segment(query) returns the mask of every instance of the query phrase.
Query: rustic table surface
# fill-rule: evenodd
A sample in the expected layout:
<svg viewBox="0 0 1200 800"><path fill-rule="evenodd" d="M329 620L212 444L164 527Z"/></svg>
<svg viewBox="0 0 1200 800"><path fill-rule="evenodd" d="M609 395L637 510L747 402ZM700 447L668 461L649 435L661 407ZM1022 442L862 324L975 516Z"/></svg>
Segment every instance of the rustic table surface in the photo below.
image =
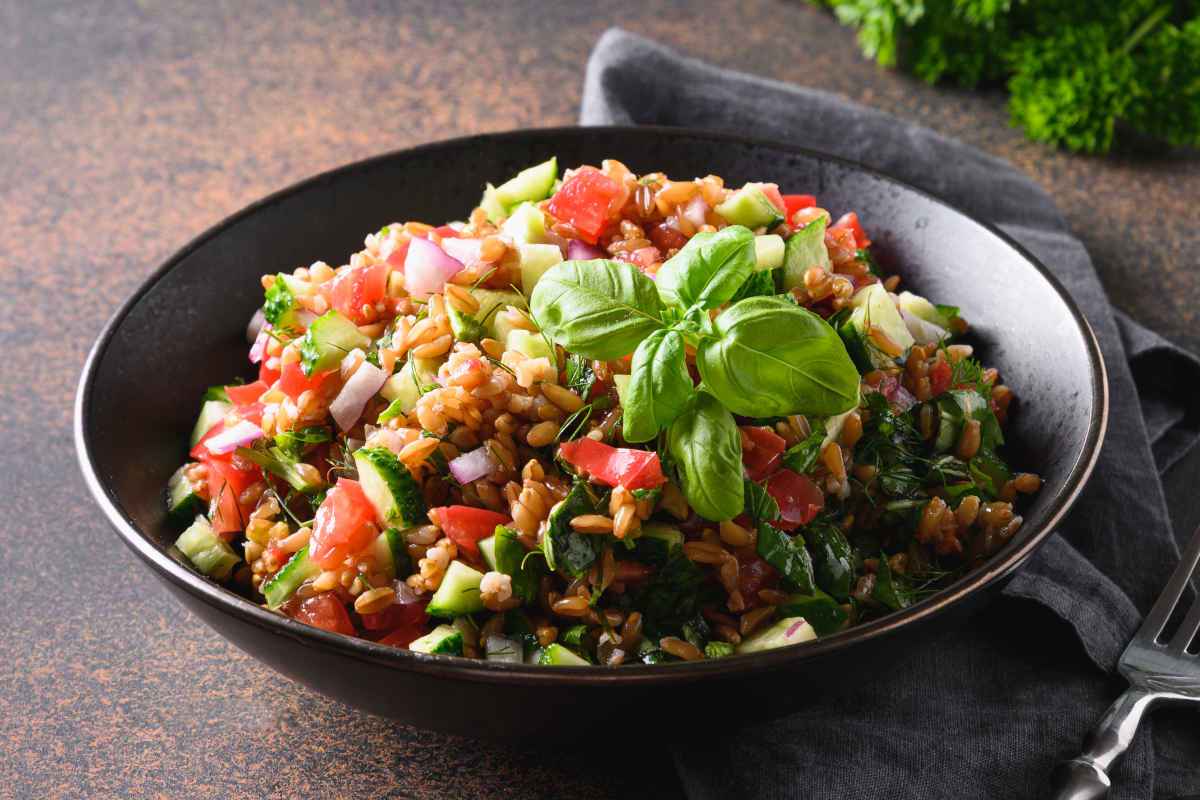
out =
<svg viewBox="0 0 1200 800"><path fill-rule="evenodd" d="M347 709L288 682L235 649L184 612L111 533L81 483L70 433L71 400L85 353L107 317L161 261L198 233L256 198L318 171L383 151L467 133L574 122L588 49L607 25L619 24L720 64L780 79L803 80L918 121L1013 161L1050 191L1091 250L1115 303L1181 344L1197 346L1200 158L1152 154L1095 159L1054 153L1008 128L1002 95L929 88L861 60L850 32L802 2L746 0L733 21L715 19L732 5L643 0L623 4L513 3L176 3L154 0L72 3L0 3L0 351L5 353L0 425L0 796L34 797L463 796L678 796L669 756L655 752L614 754L605 743L518 749L429 734ZM1200 513L1195 501L1175 505L1178 524Z"/></svg>

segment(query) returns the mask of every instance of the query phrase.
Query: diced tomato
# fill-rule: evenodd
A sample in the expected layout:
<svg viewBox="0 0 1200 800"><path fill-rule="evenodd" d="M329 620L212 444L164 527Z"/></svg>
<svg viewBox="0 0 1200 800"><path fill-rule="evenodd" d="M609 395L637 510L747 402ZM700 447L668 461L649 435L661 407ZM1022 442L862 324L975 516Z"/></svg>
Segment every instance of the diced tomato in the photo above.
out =
<svg viewBox="0 0 1200 800"><path fill-rule="evenodd" d="M739 564L738 588L748 606L754 606L759 604L758 592L762 589L777 586L779 579L779 574L777 570L757 554L753 546L737 549L735 555Z"/></svg>
<svg viewBox="0 0 1200 800"><path fill-rule="evenodd" d="M654 488L664 484L665 480L657 453L629 448L616 448L586 437L560 445L561 456L570 464L588 473L593 479L610 486L622 485L627 489Z"/></svg>
<svg viewBox="0 0 1200 800"><path fill-rule="evenodd" d="M786 203L784 197L780 192L777 184L771 183L759 183L756 184L771 203L782 213L786 213Z"/></svg>
<svg viewBox="0 0 1200 800"><path fill-rule="evenodd" d="M394 630L378 640L378 643L389 646L403 648L407 648L413 641L422 636L427 632L423 626L403 626Z"/></svg>
<svg viewBox="0 0 1200 800"><path fill-rule="evenodd" d="M403 269L409 245L409 239L405 238L397 244L394 249L387 253L385 259L388 264L395 268Z"/></svg>
<svg viewBox="0 0 1200 800"><path fill-rule="evenodd" d="M295 619L318 628L351 636L356 633L348 613L341 601L332 593L327 592L308 598L295 607L293 614Z"/></svg>
<svg viewBox="0 0 1200 800"><path fill-rule="evenodd" d="M280 376L280 390L294 401L306 390L318 391L329 376L337 370L329 370L315 373L311 376L305 376L300 361L293 361L283 365Z"/></svg>
<svg viewBox="0 0 1200 800"><path fill-rule="evenodd" d="M493 535L497 526L509 523L510 517L490 510L461 505L432 508L428 514L455 544L472 559L479 558L478 542Z"/></svg>
<svg viewBox="0 0 1200 800"><path fill-rule="evenodd" d="M651 246L647 246L633 251L630 255L630 261L636 266L643 270L652 266L661 260L661 255L657 247Z"/></svg>
<svg viewBox="0 0 1200 800"><path fill-rule="evenodd" d="M388 270L387 264L380 263L340 272L334 279L321 285L320 291L331 306L356 324L365 324L371 320L364 316L362 310L364 305L373 306L385 296Z"/></svg>
<svg viewBox="0 0 1200 800"><path fill-rule="evenodd" d="M461 238L459 232L449 225L442 225L434 229L434 232L443 238Z"/></svg>
<svg viewBox="0 0 1200 800"><path fill-rule="evenodd" d="M786 209L785 214L788 222L791 223L796 212L804 208L816 207L816 197L812 195L802 194L788 194L782 196L783 203Z"/></svg>
<svg viewBox="0 0 1200 800"><path fill-rule="evenodd" d="M227 385L225 390L232 404L236 406L248 406L257 402L261 396L269 387L267 383L260 380L246 385Z"/></svg>
<svg viewBox="0 0 1200 800"><path fill-rule="evenodd" d="M686 244L688 239L682 232L668 224L664 222L651 227L648 233L650 240L664 253L672 249L680 249Z"/></svg>
<svg viewBox="0 0 1200 800"><path fill-rule="evenodd" d="M281 373L279 369L272 369L268 364L271 359L265 357L261 363L257 382L270 386L274 384L279 378Z"/></svg>
<svg viewBox="0 0 1200 800"><path fill-rule="evenodd" d="M410 603L404 603L396 602L380 612L361 615L363 629L374 631L389 631L402 627L421 628L428 620L428 616L425 610L428 602L428 596L418 596L417 601Z"/></svg>
<svg viewBox="0 0 1200 800"><path fill-rule="evenodd" d="M741 430L753 444L753 448L743 448L742 457L748 479L758 483L779 468L782 460L782 454L786 446L785 440L768 427L758 426L742 426Z"/></svg>
<svg viewBox="0 0 1200 800"><path fill-rule="evenodd" d="M929 377L933 396L938 396L947 391L950 387L952 375L952 369L948 361L942 360L937 360L929 371Z"/></svg>
<svg viewBox="0 0 1200 800"><path fill-rule="evenodd" d="M610 221L611 206L622 193L622 187L595 167L585 166L579 169L566 181L549 201L548 210L556 218L573 226L583 240L590 244L595 244Z"/></svg>
<svg viewBox="0 0 1200 800"><path fill-rule="evenodd" d="M317 512L309 547L310 558L321 567L331 569L341 564L346 557L359 552L369 545L377 533L373 524L375 512L358 482L340 477L335 487L329 491Z"/></svg>
<svg viewBox="0 0 1200 800"><path fill-rule="evenodd" d="M210 496L210 511L212 529L218 534L229 533L243 530L253 509L253 504L241 504L239 499L243 491L261 478L261 470L231 453L218 456L208 454L200 459L208 467L208 484Z"/></svg>
<svg viewBox="0 0 1200 800"><path fill-rule="evenodd" d="M835 223L828 229L833 230L848 229L853 232L855 241L858 248L863 248L868 247L871 243L860 223L856 213L852 211L845 214Z"/></svg>
<svg viewBox="0 0 1200 800"><path fill-rule="evenodd" d="M823 508L824 496L819 487L808 477L785 468L774 473L767 482L767 490L780 506L781 519L774 523L775 527L785 530L792 530L811 521Z"/></svg>

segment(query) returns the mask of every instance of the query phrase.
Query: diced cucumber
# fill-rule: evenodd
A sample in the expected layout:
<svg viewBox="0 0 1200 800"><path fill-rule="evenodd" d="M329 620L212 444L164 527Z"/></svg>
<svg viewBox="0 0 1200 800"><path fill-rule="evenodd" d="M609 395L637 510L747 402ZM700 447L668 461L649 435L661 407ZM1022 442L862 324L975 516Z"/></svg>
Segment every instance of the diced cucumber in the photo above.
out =
<svg viewBox="0 0 1200 800"><path fill-rule="evenodd" d="M418 358L410 355L402 367L381 386L380 394L391 404L381 413L378 421L382 423L402 413L407 414L414 410L421 395L437 385L437 374L443 360L439 358Z"/></svg>
<svg viewBox="0 0 1200 800"><path fill-rule="evenodd" d="M531 297L534 288L544 273L556 264L563 260L562 252L556 244L518 244L519 260L522 282L522 287L525 297Z"/></svg>
<svg viewBox="0 0 1200 800"><path fill-rule="evenodd" d="M202 397L202 401L207 401L214 400L229 403L230 399L226 390L226 386L222 385L212 386L207 389Z"/></svg>
<svg viewBox="0 0 1200 800"><path fill-rule="evenodd" d="M782 237L776 234L768 234L755 237L756 271L766 271L781 267L784 262L786 246Z"/></svg>
<svg viewBox="0 0 1200 800"><path fill-rule="evenodd" d="M495 188L495 197L507 210L511 210L521 203L539 201L549 196L558 174L557 161L555 156L546 161L520 171L517 175Z"/></svg>
<svg viewBox="0 0 1200 800"><path fill-rule="evenodd" d="M452 561L449 566L438 589L431 598L426 611L432 616L450 618L467 615L480 611L484 608L481 598L479 588L483 578L483 574L459 561Z"/></svg>
<svg viewBox="0 0 1200 800"><path fill-rule="evenodd" d="M673 553L682 548L684 538L682 532L671 526L660 523L647 523L642 526L640 533L635 542L632 554L633 558L644 563L660 566L666 563Z"/></svg>
<svg viewBox="0 0 1200 800"><path fill-rule="evenodd" d="M505 343L514 330L525 330L524 323L519 318L519 312L511 311L505 307L494 312L488 323L489 336L499 342Z"/></svg>
<svg viewBox="0 0 1200 800"><path fill-rule="evenodd" d="M538 665L559 666L590 666L589 662L562 645L556 643L552 643L542 650L538 661Z"/></svg>
<svg viewBox="0 0 1200 800"><path fill-rule="evenodd" d="M182 524L188 522L206 510L206 503L199 495L199 487L192 483L185 473L190 464L184 464L170 478L167 489L167 514L175 523Z"/></svg>
<svg viewBox="0 0 1200 800"><path fill-rule="evenodd" d="M896 307L893 297L881 284L875 283L862 288L852 297L850 304L854 309L847 322L862 334L871 362L878 367L895 366L895 357L886 354L875 345L870 336L870 327L877 328L901 349L902 353L907 351L915 342Z"/></svg>
<svg viewBox="0 0 1200 800"><path fill-rule="evenodd" d="M484 338L485 332L484 327L474 315L460 311L451 304L447 304L446 309L454 338L458 341L478 343L480 339Z"/></svg>
<svg viewBox="0 0 1200 800"><path fill-rule="evenodd" d="M504 219L508 212L504 205L498 198L496 192L496 187L489 183L486 186L480 201L480 207L484 210L489 221L495 224L499 224Z"/></svg>
<svg viewBox="0 0 1200 800"><path fill-rule="evenodd" d="M438 626L431 632L411 642L408 647L411 651L430 654L452 655L459 656L463 655L463 638L462 633L452 626L443 624Z"/></svg>
<svg viewBox="0 0 1200 800"><path fill-rule="evenodd" d="M426 507L421 489L406 466L400 462L396 455L384 447L363 447L354 452L354 458L363 492L374 507L378 520L405 528L417 525L426 516Z"/></svg>
<svg viewBox="0 0 1200 800"><path fill-rule="evenodd" d="M495 551L497 539L496 535L478 541L478 547L485 564L491 571L498 571Z"/></svg>
<svg viewBox="0 0 1200 800"><path fill-rule="evenodd" d="M497 526L495 534L479 542L479 549L489 570L511 576L513 594L527 603L535 598L539 579L543 571L540 567L543 560L530 556L520 542L516 531L504 526Z"/></svg>
<svg viewBox="0 0 1200 800"><path fill-rule="evenodd" d="M335 310L331 310L314 321L300 342L301 363L304 374L310 376L314 373L331 369L338 366L346 355L356 348L365 349L371 345L371 339L359 331L352 322L344 317Z"/></svg>
<svg viewBox="0 0 1200 800"><path fill-rule="evenodd" d="M582 534L572 529L569 521L580 515L594 513L595 509L585 484L578 480L564 499L553 506L547 519L547 526L542 545L548 567L552 570L563 568L570 574L576 576L583 574L596 559L598 546L602 537L592 534Z"/></svg>
<svg viewBox="0 0 1200 800"><path fill-rule="evenodd" d="M632 378L630 374L616 374L611 377L617 391L618 401L624 408L626 395Z"/></svg>
<svg viewBox="0 0 1200 800"><path fill-rule="evenodd" d="M719 641L711 641L706 644L704 649L705 657L709 659L721 658L733 655L735 651L735 646L727 642Z"/></svg>
<svg viewBox="0 0 1200 800"><path fill-rule="evenodd" d="M789 617L780 620L768 628L752 635L744 639L736 649L739 654L751 653L814 640L818 637L812 626L803 617Z"/></svg>
<svg viewBox="0 0 1200 800"><path fill-rule="evenodd" d="M296 298L292 283L296 280L291 276L280 273L265 294L264 304L262 308L265 319L275 328L290 328L295 326L299 312L303 310Z"/></svg>
<svg viewBox="0 0 1200 800"><path fill-rule="evenodd" d="M222 581L228 578L236 564L242 560L236 555L230 545L214 533L208 520L201 516L196 516L195 521L175 540L175 545L199 571L208 576Z"/></svg>
<svg viewBox="0 0 1200 800"><path fill-rule="evenodd" d="M510 332L506 344L506 349L518 351L529 358L537 358L544 357L553 361L555 354L543 334L521 329L515 329Z"/></svg>
<svg viewBox="0 0 1200 800"><path fill-rule="evenodd" d="M832 263L824 241L827 220L822 216L809 223L803 228L794 232L785 243L783 286L785 290L804 286L804 274L810 267L819 267L828 272L832 270Z"/></svg>
<svg viewBox="0 0 1200 800"><path fill-rule="evenodd" d="M799 617L805 619L812 627L818 636L828 635L842 628L848 618L844 609L831 597L818 589L813 595L793 594L779 607L779 613L791 617Z"/></svg>
<svg viewBox="0 0 1200 800"><path fill-rule="evenodd" d="M771 228L784 220L783 214L767 197L761 188L752 184L748 184L730 196L723 202L717 205L714 210L731 224L742 225L753 230L759 227Z"/></svg>
<svg viewBox="0 0 1200 800"><path fill-rule="evenodd" d="M533 202L523 202L515 209L501 227L501 232L509 237L519 245L523 245L544 242L546 234L544 214ZM549 245L557 249L556 245Z"/></svg>
<svg viewBox="0 0 1200 800"><path fill-rule="evenodd" d="M500 636L488 636L485 642L485 659L489 661L495 661L521 664L524 660L523 643L516 639Z"/></svg>
<svg viewBox="0 0 1200 800"><path fill-rule="evenodd" d="M485 321L490 320L505 307L510 305L520 309L528 309L528 302L524 295L514 290L500 290L475 287L469 290L471 295L478 301L480 306L474 315L479 319Z"/></svg>
<svg viewBox="0 0 1200 800"><path fill-rule="evenodd" d="M318 492L325 485L318 475L315 481L311 481L311 476L298 469L299 461L288 456L280 447L269 447L265 449L259 449L248 447L237 448L238 455L286 481L292 488L304 493Z"/></svg>
<svg viewBox="0 0 1200 800"><path fill-rule="evenodd" d="M411 561L406 549L403 533L395 528L388 528L380 534L372 544L372 553L379 568L390 580L398 577L402 578L411 573Z"/></svg>
<svg viewBox="0 0 1200 800"><path fill-rule="evenodd" d="M902 291L899 295L899 304L901 309L914 316L945 329L951 325L954 316L942 312L938 307L927 299L921 296L908 291Z"/></svg>
<svg viewBox="0 0 1200 800"><path fill-rule="evenodd" d="M283 605L305 581L321 573L321 568L308 557L308 545L294 554L278 572L262 585L261 589L270 609L276 609Z"/></svg>
<svg viewBox="0 0 1200 800"><path fill-rule="evenodd" d="M194 447L200 440L207 433L226 416L233 407L231 403L217 400L207 400L202 403L201 409L190 438L190 446Z"/></svg>

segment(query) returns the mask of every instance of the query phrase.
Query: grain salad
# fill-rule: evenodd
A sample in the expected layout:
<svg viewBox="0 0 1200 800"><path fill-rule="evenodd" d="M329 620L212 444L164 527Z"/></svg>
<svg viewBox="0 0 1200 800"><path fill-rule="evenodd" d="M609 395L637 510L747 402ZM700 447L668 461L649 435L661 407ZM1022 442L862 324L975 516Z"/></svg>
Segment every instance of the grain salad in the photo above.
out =
<svg viewBox="0 0 1200 800"><path fill-rule="evenodd" d="M323 262L261 277L265 301L247 329L255 380L210 388L203 397L188 456L167 487L168 514L183 529L174 546L196 569L271 610L326 630L418 652L518 663L609 666L719 658L808 641L905 607L951 582L1005 544L1022 525L1016 500L1041 488L1037 475L1011 471L999 453L1013 392L975 359L961 311L907 291L875 262L867 232L852 210L837 220L810 195L782 193L773 182L727 187L719 176L676 181L659 172L638 176L615 159L562 172L552 158L486 190L465 223L396 222L366 236L363 248L337 268Z"/></svg>

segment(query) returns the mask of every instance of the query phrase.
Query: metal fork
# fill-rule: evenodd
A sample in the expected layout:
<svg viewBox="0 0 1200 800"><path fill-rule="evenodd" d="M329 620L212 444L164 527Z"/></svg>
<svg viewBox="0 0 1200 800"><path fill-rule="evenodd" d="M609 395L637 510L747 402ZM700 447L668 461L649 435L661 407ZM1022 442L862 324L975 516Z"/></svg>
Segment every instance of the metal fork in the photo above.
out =
<svg viewBox="0 0 1200 800"><path fill-rule="evenodd" d="M1144 714L1153 706L1165 703L1200 703L1200 656L1188 653L1185 649L1200 629L1200 594L1195 598L1182 623L1169 642L1162 644L1158 639L1181 599L1200 562L1200 529L1197 529L1182 556L1181 561L1137 633L1122 655L1118 665L1118 672L1128 680L1131 687L1112 704L1086 741L1084 754L1063 765L1058 773L1055 800L1091 800L1106 796L1111 784L1107 771L1129 745Z"/></svg>

